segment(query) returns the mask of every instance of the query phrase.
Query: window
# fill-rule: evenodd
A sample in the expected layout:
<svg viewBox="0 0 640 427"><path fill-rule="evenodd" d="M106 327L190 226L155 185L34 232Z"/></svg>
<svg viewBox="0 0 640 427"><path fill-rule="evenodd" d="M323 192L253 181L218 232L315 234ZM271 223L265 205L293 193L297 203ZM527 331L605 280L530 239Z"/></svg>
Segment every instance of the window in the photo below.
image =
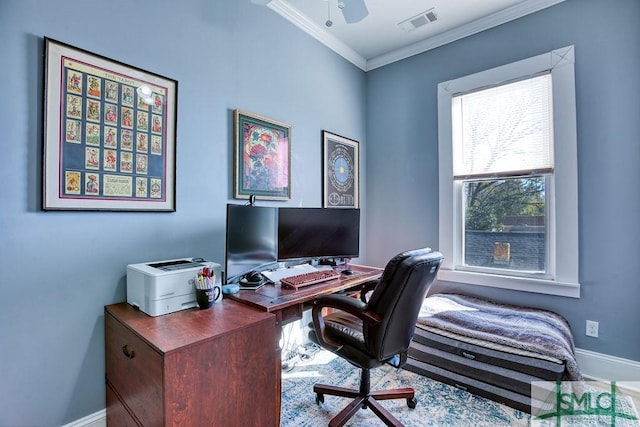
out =
<svg viewBox="0 0 640 427"><path fill-rule="evenodd" d="M442 280L575 297L579 297L578 268L578 222L574 66L574 50L572 46L486 71L438 84L440 194L440 250L446 257L438 276Z"/></svg>

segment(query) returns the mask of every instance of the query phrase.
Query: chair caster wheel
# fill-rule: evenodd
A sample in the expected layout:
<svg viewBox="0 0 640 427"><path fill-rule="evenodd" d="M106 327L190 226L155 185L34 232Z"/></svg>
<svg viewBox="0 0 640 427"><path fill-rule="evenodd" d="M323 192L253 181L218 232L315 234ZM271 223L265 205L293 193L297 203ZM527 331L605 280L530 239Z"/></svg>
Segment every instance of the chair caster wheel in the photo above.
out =
<svg viewBox="0 0 640 427"><path fill-rule="evenodd" d="M317 393L316 396L316 404L319 405L322 403L324 403L324 394L320 393Z"/></svg>
<svg viewBox="0 0 640 427"><path fill-rule="evenodd" d="M407 406L411 409L415 409L417 405L417 400L414 396L414 398L407 398Z"/></svg>

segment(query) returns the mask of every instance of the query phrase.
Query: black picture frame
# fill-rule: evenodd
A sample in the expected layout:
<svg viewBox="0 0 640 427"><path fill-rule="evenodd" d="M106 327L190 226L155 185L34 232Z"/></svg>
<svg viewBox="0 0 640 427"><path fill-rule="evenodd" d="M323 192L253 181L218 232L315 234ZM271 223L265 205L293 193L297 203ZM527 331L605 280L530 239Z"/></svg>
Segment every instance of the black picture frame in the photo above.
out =
<svg viewBox="0 0 640 427"><path fill-rule="evenodd" d="M323 160L323 208L359 208L359 142L355 140L324 130L322 134Z"/></svg>

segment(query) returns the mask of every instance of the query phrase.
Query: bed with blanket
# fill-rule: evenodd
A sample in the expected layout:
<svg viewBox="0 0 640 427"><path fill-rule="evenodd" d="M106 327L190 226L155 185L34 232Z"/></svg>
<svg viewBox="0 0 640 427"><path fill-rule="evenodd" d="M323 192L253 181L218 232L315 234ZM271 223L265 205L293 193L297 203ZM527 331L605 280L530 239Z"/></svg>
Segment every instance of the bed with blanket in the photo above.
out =
<svg viewBox="0 0 640 427"><path fill-rule="evenodd" d="M575 358L573 336L568 322L561 316L550 311L533 308L502 304L459 294L435 294L425 299L419 317L405 368L412 371L527 412L531 411L531 381L580 381L582 377Z"/></svg>

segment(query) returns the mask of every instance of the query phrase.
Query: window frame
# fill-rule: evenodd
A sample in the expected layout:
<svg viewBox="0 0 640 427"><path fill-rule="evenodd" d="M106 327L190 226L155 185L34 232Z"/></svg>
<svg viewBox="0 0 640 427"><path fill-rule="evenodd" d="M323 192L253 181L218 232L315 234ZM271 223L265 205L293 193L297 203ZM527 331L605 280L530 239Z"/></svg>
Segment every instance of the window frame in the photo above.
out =
<svg viewBox="0 0 640 427"><path fill-rule="evenodd" d="M575 46L569 46L526 59L438 84L439 192L439 250L444 254L444 261L438 273L438 280L578 298L580 297L579 271L577 145L575 90ZM555 165L547 195L548 209L547 241L548 249L548 278L521 277L515 275L484 273L461 268L463 220L462 197L459 197L459 187L453 179L452 106L452 97L457 94L495 85L500 82L506 83L547 71L552 74L554 161Z"/></svg>

